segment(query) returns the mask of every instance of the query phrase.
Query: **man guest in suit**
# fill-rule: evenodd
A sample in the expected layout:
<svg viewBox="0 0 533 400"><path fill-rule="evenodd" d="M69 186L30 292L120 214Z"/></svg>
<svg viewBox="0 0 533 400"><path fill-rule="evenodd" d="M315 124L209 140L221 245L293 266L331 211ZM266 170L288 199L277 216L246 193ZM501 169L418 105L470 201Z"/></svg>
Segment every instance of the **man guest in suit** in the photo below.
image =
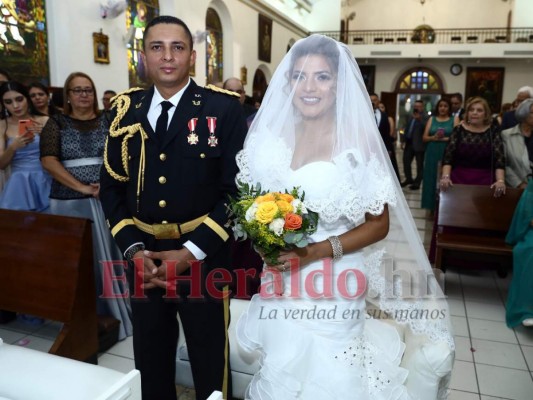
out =
<svg viewBox="0 0 533 400"><path fill-rule="evenodd" d="M196 59L191 32L182 20L170 16L159 16L147 24L144 32L142 57L153 84L148 90L132 89L117 96L114 102L113 115L102 171L100 196L111 232L129 264L129 275L133 322L133 339L135 366L141 371L143 400L176 400L175 365L178 331L177 312L183 325L195 386L197 399L206 399L215 389L224 392L224 398L231 396L231 388L227 342L227 328L229 321L228 300L222 300L222 289L206 291L205 276L212 268L229 268L229 253L226 205L229 196L236 196L235 178L237 171L235 158L244 141L246 126L238 96L219 88L198 86L189 77L189 69Z"/></svg>
<svg viewBox="0 0 533 400"><path fill-rule="evenodd" d="M379 109L380 100L376 93L371 93L370 98L375 115L377 126L388 153L391 160L392 165L397 177L399 180L399 171L395 153L394 139L392 135L391 128L389 121L388 115L384 112Z"/></svg>
<svg viewBox="0 0 533 400"><path fill-rule="evenodd" d="M455 119L456 116L460 122L461 121L463 120L465 111L463 107L462 108L463 101L463 97L461 93L455 93L450 96L450 100L452 115Z"/></svg>
<svg viewBox="0 0 533 400"><path fill-rule="evenodd" d="M418 190L422 181L423 175L424 152L425 148L422 140L426 122L426 117L424 113L424 103L420 99L414 102L412 115L408 118L405 130L403 144L403 161L405 180L401 184L402 188L408 185L411 190ZM411 166L414 158L416 161L416 176L413 181Z"/></svg>

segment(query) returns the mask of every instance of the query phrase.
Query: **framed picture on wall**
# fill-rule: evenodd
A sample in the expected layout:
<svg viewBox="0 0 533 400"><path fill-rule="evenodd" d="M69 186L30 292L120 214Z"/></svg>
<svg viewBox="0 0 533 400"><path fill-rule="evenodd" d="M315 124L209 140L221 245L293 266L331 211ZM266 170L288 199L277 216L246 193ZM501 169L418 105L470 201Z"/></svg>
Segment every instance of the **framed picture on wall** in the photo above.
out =
<svg viewBox="0 0 533 400"><path fill-rule="evenodd" d="M269 63L271 62L272 28L272 20L264 15L258 14L258 59Z"/></svg>
<svg viewBox="0 0 533 400"><path fill-rule="evenodd" d="M480 67L468 67L466 75L465 102L466 103L470 97L478 96L484 98L488 103L491 109L492 113L499 113L501 108L502 93L504 78L504 68Z"/></svg>
<svg viewBox="0 0 533 400"><path fill-rule="evenodd" d="M100 31L99 33L93 33L93 40L94 58L94 62L99 63L109 64L109 40L108 36L104 34Z"/></svg>
<svg viewBox="0 0 533 400"><path fill-rule="evenodd" d="M374 91L375 75L375 66L371 65L359 65L360 69L366 88L369 93L373 93Z"/></svg>

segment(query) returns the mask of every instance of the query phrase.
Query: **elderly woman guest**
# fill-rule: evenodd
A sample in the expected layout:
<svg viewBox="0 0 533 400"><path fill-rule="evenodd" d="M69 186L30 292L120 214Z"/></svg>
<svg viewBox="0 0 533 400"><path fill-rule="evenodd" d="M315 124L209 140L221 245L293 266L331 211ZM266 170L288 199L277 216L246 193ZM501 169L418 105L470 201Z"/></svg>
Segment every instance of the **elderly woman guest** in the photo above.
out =
<svg viewBox="0 0 533 400"><path fill-rule="evenodd" d="M50 94L48 88L44 85L39 82L32 82L28 87L31 100L35 109L44 115L51 115L55 114L59 112L51 102L50 99Z"/></svg>
<svg viewBox="0 0 533 400"><path fill-rule="evenodd" d="M451 105L449 99L443 98L437 102L435 114L429 118L424 131L423 137L423 141L426 145L424 167L421 207L433 212L435 208L436 198L437 171L439 163L442 159L443 155L451 134L454 127L454 119L451 114ZM456 116L456 122L460 121Z"/></svg>
<svg viewBox="0 0 533 400"><path fill-rule="evenodd" d="M444 153L442 172L440 183L440 190L445 191L455 184L480 185L486 185L493 189L495 198L505 194L505 155L503 143L498 125L492 122L490 109L486 100L480 97L472 97L467 102L464 120L454 128L448 144ZM436 227L438 223L438 215L435 215L435 220L429 254L430 261L434 263L436 244Z"/></svg>
<svg viewBox="0 0 533 400"><path fill-rule="evenodd" d="M455 183L460 184L487 185L494 190L494 196L498 197L505 193L505 156L502 138L498 127L491 123L491 115L490 108L486 100L480 97L473 97L467 101L465 120L455 127L445 151L443 161L442 176L440 180L441 190L446 190Z"/></svg>
<svg viewBox="0 0 533 400"><path fill-rule="evenodd" d="M64 113L52 115L43 129L41 141L41 161L44 167L53 177L51 192L50 210L52 214L86 218L92 220L95 270L97 289L102 291L103 261L122 260L122 256L114 243L106 224L99 198L99 174L102 163L106 135L108 131L107 119L99 111L95 87L91 78L83 72L74 72L67 77L63 88L64 106ZM128 314L128 306L124 299L98 299L98 312L102 314L110 313L116 318L121 320L121 339L132 332ZM124 292L125 288L114 288L115 294Z"/></svg>
<svg viewBox="0 0 533 400"><path fill-rule="evenodd" d="M532 138L533 124L533 99L527 99L522 102L515 111L515 114L518 124L513 127L503 131L502 135L505 151L506 164L505 173L506 184L511 187L525 188L527 185L528 175L532 175L533 159L533 142Z"/></svg>
<svg viewBox="0 0 533 400"><path fill-rule="evenodd" d="M0 195L0 208L40 212L48 210L51 180L50 176L43 170L39 158L40 133L48 118L41 115L33 108L28 91L23 85L17 82L12 81L1 84L0 89L1 110L7 115L6 119L0 121L0 170L11 166L12 171L3 191Z"/></svg>

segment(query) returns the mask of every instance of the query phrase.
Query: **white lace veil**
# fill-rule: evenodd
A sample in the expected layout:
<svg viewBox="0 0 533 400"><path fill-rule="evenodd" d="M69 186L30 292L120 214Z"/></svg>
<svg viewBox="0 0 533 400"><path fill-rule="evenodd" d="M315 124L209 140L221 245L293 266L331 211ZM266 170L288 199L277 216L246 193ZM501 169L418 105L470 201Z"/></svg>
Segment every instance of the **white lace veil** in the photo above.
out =
<svg viewBox="0 0 533 400"><path fill-rule="evenodd" d="M377 128L375 117L360 70L348 47L325 36L311 35L295 44L281 62L272 78L261 106L251 126L243 150L236 156L239 167L238 181L254 184L260 182L264 189L283 191L286 172L313 161L330 161L339 166L338 182L333 189L323 193L323 198L314 198L308 205L326 223L333 223L343 217L356 225L363 222L365 213L381 214L386 203L389 207L390 230L386 239L365 249L368 285L367 299L402 324L408 324L414 333L425 334L433 341L444 341L454 348L448 309L443 293L436 281L421 241L420 236L392 167L389 157ZM316 61L317 56L323 56L331 70L332 85L329 94L335 99L329 109L330 117L329 134L324 125L317 123L314 134L301 136L302 117L294 103L305 101L310 104L317 100L313 91L303 95L295 89L313 79L330 79L329 75L311 77L302 72L307 64ZM377 265L371 261L377 259Z"/></svg>

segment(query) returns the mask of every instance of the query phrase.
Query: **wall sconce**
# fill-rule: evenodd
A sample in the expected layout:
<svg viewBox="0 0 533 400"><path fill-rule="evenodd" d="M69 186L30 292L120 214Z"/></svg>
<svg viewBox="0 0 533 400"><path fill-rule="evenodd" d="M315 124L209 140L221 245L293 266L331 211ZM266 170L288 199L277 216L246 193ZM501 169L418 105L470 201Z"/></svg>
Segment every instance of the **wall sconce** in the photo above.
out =
<svg viewBox="0 0 533 400"><path fill-rule="evenodd" d="M421 5L424 5L426 0L420 0Z"/></svg>
<svg viewBox="0 0 533 400"><path fill-rule="evenodd" d="M246 66L242 66L240 70L240 79L243 85L243 86L247 84L247 70Z"/></svg>

